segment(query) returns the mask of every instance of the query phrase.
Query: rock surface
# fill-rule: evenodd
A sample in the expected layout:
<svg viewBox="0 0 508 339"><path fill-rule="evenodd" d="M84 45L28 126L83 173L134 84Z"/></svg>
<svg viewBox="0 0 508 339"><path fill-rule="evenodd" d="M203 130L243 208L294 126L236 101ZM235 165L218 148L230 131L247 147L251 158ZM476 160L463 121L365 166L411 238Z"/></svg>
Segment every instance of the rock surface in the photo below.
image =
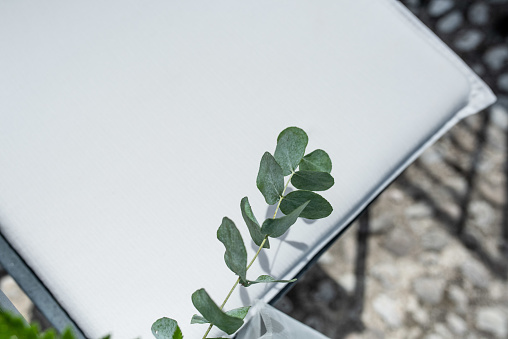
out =
<svg viewBox="0 0 508 339"><path fill-rule="evenodd" d="M467 331L468 327L466 322L464 319L453 313L448 313L446 316L446 321L448 326L453 333L458 336L463 336Z"/></svg>
<svg viewBox="0 0 508 339"><path fill-rule="evenodd" d="M490 276L486 268L476 261L468 261L463 263L461 267L461 271L465 279L470 282L473 286L481 288L487 288L489 285L489 280Z"/></svg>
<svg viewBox="0 0 508 339"><path fill-rule="evenodd" d="M508 329L507 316L499 308L489 307L483 307L478 309L476 317L476 327L480 330L493 334L498 338L506 338L508 335Z"/></svg>
<svg viewBox="0 0 508 339"><path fill-rule="evenodd" d="M418 278L414 283L414 290L417 296L418 296L422 303L430 305L436 305L440 303L443 299L444 291L446 283L444 279L440 278L427 278Z"/></svg>
<svg viewBox="0 0 508 339"><path fill-rule="evenodd" d="M387 296L382 294L374 298L373 303L373 308L390 327L395 328L402 326L402 313L397 305L396 301Z"/></svg>

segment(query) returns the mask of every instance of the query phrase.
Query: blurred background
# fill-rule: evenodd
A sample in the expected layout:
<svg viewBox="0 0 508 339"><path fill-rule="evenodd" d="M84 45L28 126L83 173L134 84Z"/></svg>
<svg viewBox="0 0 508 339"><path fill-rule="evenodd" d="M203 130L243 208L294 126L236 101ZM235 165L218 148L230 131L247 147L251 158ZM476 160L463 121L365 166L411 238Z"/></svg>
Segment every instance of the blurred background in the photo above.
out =
<svg viewBox="0 0 508 339"><path fill-rule="evenodd" d="M498 102L490 108L461 122L426 152L396 180L294 286L275 306L281 310L332 338L423 338L428 339L451 338L508 338L508 136L508 0L459 1L447 0L403 0L402 4L406 6L444 41L488 83L498 97ZM47 328L47 322L6 272L0 267L0 287L27 319L36 320Z"/></svg>

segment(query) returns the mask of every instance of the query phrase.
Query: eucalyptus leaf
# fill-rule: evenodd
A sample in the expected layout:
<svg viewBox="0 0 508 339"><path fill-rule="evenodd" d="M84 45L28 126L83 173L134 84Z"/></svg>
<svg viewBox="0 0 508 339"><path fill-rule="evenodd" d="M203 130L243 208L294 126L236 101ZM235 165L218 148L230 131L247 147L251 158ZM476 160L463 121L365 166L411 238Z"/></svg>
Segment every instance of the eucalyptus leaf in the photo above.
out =
<svg viewBox="0 0 508 339"><path fill-rule="evenodd" d="M325 172L309 171L297 171L292 177L291 182L295 188L312 191L322 191L326 190L330 188L334 185L334 178L330 174Z"/></svg>
<svg viewBox="0 0 508 339"><path fill-rule="evenodd" d="M269 152L265 152L261 160L257 178L256 183L258 188L263 195L267 204L272 205L277 203L284 190L284 178L281 166L277 162L274 158Z"/></svg>
<svg viewBox="0 0 508 339"><path fill-rule="evenodd" d="M261 232L261 227L255 217L252 211L251 206L249 202L247 197L244 197L241 201L241 212L244 220L247 226L252 239L256 245L260 246L263 242L264 236ZM264 243L263 247L269 249L270 245L268 239Z"/></svg>
<svg viewBox="0 0 508 339"><path fill-rule="evenodd" d="M319 194L308 191L298 190L289 193L285 196L280 205L281 211L285 214L289 214L301 206L304 202L309 201L309 202L305 209L300 213L300 217L310 219L319 219L324 218L328 216L332 213L333 209L329 202Z"/></svg>
<svg viewBox="0 0 508 339"><path fill-rule="evenodd" d="M278 280L268 275L261 275L255 280L254 281L248 280L244 286L248 287L248 286L259 283L291 283L296 281L298 279L284 280Z"/></svg>
<svg viewBox="0 0 508 339"><path fill-rule="evenodd" d="M282 235L294 224L299 216L309 203L309 201L306 201L298 207L283 217L274 219L266 219L263 224L261 228L262 233L271 237L274 238L280 237Z"/></svg>
<svg viewBox="0 0 508 339"><path fill-rule="evenodd" d="M182 339L183 337L182 333L176 321L169 318L163 317L154 322L151 328L152 333L156 339Z"/></svg>
<svg viewBox="0 0 508 339"><path fill-rule="evenodd" d="M289 127L282 131L277 138L277 145L274 154L275 160L280 164L284 176L289 175L296 170L305 153L305 149L308 143L308 136L303 130L297 127Z"/></svg>
<svg viewBox="0 0 508 339"><path fill-rule="evenodd" d="M229 268L243 280L246 280L247 252L241 235L234 223L231 219L224 217L220 226L217 232L217 237L224 245L226 249L224 256L225 263Z"/></svg>
<svg viewBox="0 0 508 339"><path fill-rule="evenodd" d="M246 316L250 308L250 306L244 306L246 307L241 307L230 310L226 312L225 313L233 317L239 318L240 319L244 319Z"/></svg>
<svg viewBox="0 0 508 339"><path fill-rule="evenodd" d="M250 306L245 306L247 307L242 307L227 311L224 313L226 314L233 317L241 319L244 319L248 312L250 308ZM191 324L202 324L211 323L207 319L200 315L194 314L191 320Z"/></svg>
<svg viewBox="0 0 508 339"><path fill-rule="evenodd" d="M320 149L318 149L306 155L305 155L299 165L299 169L303 171L312 171L325 172L330 173L332 169L332 163L330 158L328 154L324 151Z"/></svg>
<svg viewBox="0 0 508 339"><path fill-rule="evenodd" d="M210 323L209 321L202 316L200 315L194 314L191 319L191 324L205 324Z"/></svg>
<svg viewBox="0 0 508 339"><path fill-rule="evenodd" d="M236 332L243 324L243 320L232 316L228 315L219 308L204 289L199 289L192 294L192 302L196 309L201 313L204 318L210 321L210 323L222 330L228 334L232 334Z"/></svg>

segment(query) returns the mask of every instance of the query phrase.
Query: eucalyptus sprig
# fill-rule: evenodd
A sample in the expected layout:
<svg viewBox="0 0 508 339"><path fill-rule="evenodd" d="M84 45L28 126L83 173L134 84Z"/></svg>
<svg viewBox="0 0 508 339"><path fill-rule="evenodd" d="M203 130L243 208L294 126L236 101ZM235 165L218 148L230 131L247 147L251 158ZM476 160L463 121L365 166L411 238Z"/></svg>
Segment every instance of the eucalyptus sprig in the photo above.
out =
<svg viewBox="0 0 508 339"><path fill-rule="evenodd" d="M224 217L217 233L217 239L225 245L224 260L228 268L238 277L221 305L217 305L203 288L192 293L192 303L200 314L195 314L191 320L191 324L210 324L202 338L206 339L211 329L215 326L229 335L236 333L243 324L250 306L241 307L227 311L222 310L238 285L245 287L260 283L290 283L296 280L279 280L268 275L262 275L254 280L247 279L247 272L257 258L262 249L270 249L269 238L277 238L283 235L300 217L310 219L320 219L329 216L333 209L329 202L315 191L325 191L333 186L334 180L331 175L332 163L327 153L319 148L305 156L305 152L308 142L308 136L302 129L295 127L288 127L279 134L275 151L273 155L268 152L264 152L260 164L256 184L268 205L277 205L272 218L267 219L260 225L255 217L247 197L243 198L240 203L241 213L253 241L259 248L254 256L248 264L247 253L241 234L231 219ZM169 318L160 318L152 326L152 333L158 339L182 339L183 335L176 321ZM289 183L296 189L285 196ZM284 216L276 218L279 208Z"/></svg>

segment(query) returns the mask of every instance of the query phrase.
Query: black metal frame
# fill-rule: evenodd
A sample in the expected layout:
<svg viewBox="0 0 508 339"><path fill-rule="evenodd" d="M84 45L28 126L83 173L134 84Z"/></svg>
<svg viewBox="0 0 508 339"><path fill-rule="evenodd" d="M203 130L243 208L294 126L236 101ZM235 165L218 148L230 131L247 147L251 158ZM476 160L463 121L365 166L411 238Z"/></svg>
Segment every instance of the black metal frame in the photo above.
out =
<svg viewBox="0 0 508 339"><path fill-rule="evenodd" d="M78 339L82 339L86 338L81 330L72 320L48 289L9 243L1 232L0 234L0 263L7 272L13 278L46 318L47 318L55 329L61 333L67 328L70 327ZM4 308L8 309L8 305Z"/></svg>

